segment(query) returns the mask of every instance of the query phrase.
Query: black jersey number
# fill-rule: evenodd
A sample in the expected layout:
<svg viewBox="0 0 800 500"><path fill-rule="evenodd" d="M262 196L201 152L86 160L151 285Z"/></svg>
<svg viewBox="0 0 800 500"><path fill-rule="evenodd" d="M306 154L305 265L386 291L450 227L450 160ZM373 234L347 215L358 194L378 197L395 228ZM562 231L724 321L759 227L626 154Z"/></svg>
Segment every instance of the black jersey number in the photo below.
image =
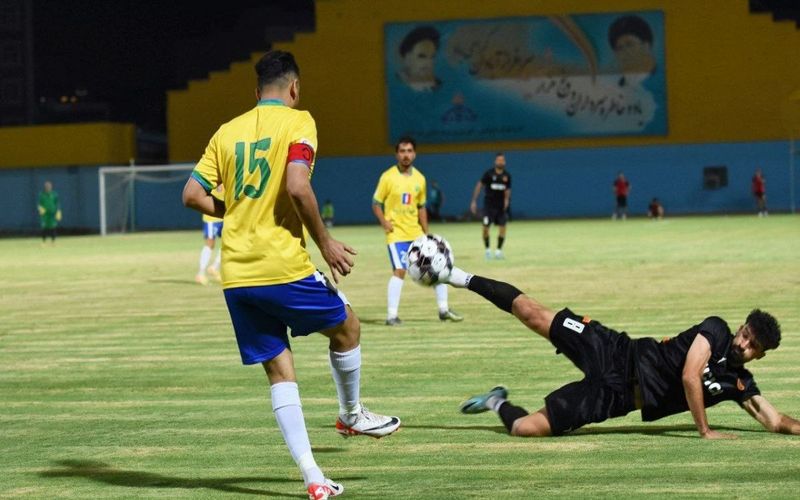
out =
<svg viewBox="0 0 800 500"><path fill-rule="evenodd" d="M247 144L244 142L237 142L235 145L235 180L234 189L235 199L238 200L242 194L250 198L256 199L263 195L271 170L267 160L264 156L256 157L257 152L265 152L270 148L271 142L271 138L265 138L249 144L249 159L245 155L245 148ZM247 171L247 183L245 183L245 161L248 160Z"/></svg>

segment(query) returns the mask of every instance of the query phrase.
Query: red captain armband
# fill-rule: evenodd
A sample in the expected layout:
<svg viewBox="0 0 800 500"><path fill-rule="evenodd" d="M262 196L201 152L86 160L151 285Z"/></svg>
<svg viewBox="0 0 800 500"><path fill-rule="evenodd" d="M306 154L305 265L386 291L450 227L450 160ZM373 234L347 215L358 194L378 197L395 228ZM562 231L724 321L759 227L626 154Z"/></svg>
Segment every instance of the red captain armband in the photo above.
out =
<svg viewBox="0 0 800 500"><path fill-rule="evenodd" d="M310 167L314 158L314 149L309 145L305 143L298 143L290 145L287 159L287 163L295 162L304 164Z"/></svg>

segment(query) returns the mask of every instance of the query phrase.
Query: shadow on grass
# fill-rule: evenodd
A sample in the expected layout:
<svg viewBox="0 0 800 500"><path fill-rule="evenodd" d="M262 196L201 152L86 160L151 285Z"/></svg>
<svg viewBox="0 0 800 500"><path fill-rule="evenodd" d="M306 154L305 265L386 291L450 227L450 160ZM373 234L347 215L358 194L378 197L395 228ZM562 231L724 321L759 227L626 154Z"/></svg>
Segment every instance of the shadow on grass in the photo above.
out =
<svg viewBox="0 0 800 500"><path fill-rule="evenodd" d="M195 287L200 286L192 279L164 278L148 278L147 281L151 283L165 283L170 284L189 285Z"/></svg>
<svg viewBox="0 0 800 500"><path fill-rule="evenodd" d="M456 425L452 426L432 425L409 425L403 424L401 429L445 430L464 431L469 431L473 430L482 431L490 431L499 434L508 434L507 430L502 426L491 426L469 425Z"/></svg>
<svg viewBox="0 0 800 500"><path fill-rule="evenodd" d="M696 425L675 425L671 426L659 425L643 425L641 426L613 426L591 427L582 428L568 434L570 436L596 435L605 434L629 434L652 435L660 435L672 437L696 439L698 438ZM712 426L712 429L722 432L763 432L762 430L741 428L724 426Z"/></svg>
<svg viewBox="0 0 800 500"><path fill-rule="evenodd" d="M42 471L38 475L45 478L80 477L114 486L147 488L207 489L225 492L288 498L307 498L305 494L299 494L295 495L261 489L238 486L234 483L298 483L298 490L302 484L299 480L258 476L226 477L220 478L185 478L169 476L145 471L125 470L116 469L102 462L87 460L73 460L69 459L56 461L58 468ZM359 480L363 477L336 478L348 480Z"/></svg>
<svg viewBox="0 0 800 500"><path fill-rule="evenodd" d="M662 426L651 425L643 425L639 426L619 426L585 427L564 435L563 437L578 436L587 436L609 434L620 434L659 435L673 437L697 439L696 427L692 425ZM400 428L411 429L423 429L465 431L488 431L500 434L508 434L507 430L502 426L456 425L451 426L433 425L404 425ZM763 430L721 426L713 426L714 430L725 432L763 432ZM686 436L686 432L693 433Z"/></svg>

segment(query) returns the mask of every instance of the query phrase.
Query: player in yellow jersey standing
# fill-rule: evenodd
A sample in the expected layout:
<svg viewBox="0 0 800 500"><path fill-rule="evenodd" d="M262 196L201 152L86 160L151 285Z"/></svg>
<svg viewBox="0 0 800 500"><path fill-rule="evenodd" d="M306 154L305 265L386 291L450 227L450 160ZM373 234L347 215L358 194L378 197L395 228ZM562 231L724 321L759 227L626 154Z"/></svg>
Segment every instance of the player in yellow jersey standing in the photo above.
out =
<svg viewBox="0 0 800 500"><path fill-rule="evenodd" d="M407 267L406 253L411 243L418 237L428 233L428 221L426 207L426 180L422 173L412 165L416 157L416 143L412 137L402 137L396 145L396 164L384 171L379 180L373 199L373 212L386 233L386 241L393 272L388 284L388 301L386 325L396 326L402 323L398 316L400 299ZM440 321L462 321L463 317L448 308L448 291L446 285L440 284L435 287Z"/></svg>
<svg viewBox="0 0 800 500"><path fill-rule="evenodd" d="M330 236L319 214L318 204L310 182L315 162L317 136L315 123L309 112L294 110L299 101L299 69L291 53L273 50L264 55L255 66L258 78L256 107L221 126L212 138L184 189L183 204L204 213L224 218L222 245L222 266L223 288L243 363L263 365L270 384L272 408L285 441L303 476L310 499L317 500L339 495L344 488L324 476L314 459L304 421L287 327L293 337L319 332L329 338L329 357L340 406L335 430L346 436L360 434L379 437L393 433L400 425L400 419L371 413L360 403L360 323L346 299L313 265L306 247L305 228L318 247L336 282L351 271L355 250ZM226 186L224 202L209 194L219 184Z"/></svg>
<svg viewBox="0 0 800 500"><path fill-rule="evenodd" d="M209 266L215 246L216 240L222 236L223 219L204 214L202 215L203 229L203 233L205 242L200 255L198 272L195 278L196 282L203 285L208 285L208 275L219 282L220 278L221 254L221 244L213 264ZM221 183L217 188L212 191L212 195L224 201L224 187Z"/></svg>

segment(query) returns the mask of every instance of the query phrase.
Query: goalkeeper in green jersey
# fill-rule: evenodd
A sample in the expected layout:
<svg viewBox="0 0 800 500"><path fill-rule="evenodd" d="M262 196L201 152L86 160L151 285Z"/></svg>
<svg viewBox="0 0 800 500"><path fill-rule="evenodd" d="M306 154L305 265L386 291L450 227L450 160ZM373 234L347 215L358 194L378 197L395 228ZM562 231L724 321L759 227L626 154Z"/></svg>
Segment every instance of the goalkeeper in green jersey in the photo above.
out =
<svg viewBox="0 0 800 500"><path fill-rule="evenodd" d="M58 193L53 190L53 184L49 181L44 182L44 189L39 193L38 200L38 210L40 217L42 232L42 243L44 244L48 235L51 239L52 244L55 244L56 229L62 217Z"/></svg>

